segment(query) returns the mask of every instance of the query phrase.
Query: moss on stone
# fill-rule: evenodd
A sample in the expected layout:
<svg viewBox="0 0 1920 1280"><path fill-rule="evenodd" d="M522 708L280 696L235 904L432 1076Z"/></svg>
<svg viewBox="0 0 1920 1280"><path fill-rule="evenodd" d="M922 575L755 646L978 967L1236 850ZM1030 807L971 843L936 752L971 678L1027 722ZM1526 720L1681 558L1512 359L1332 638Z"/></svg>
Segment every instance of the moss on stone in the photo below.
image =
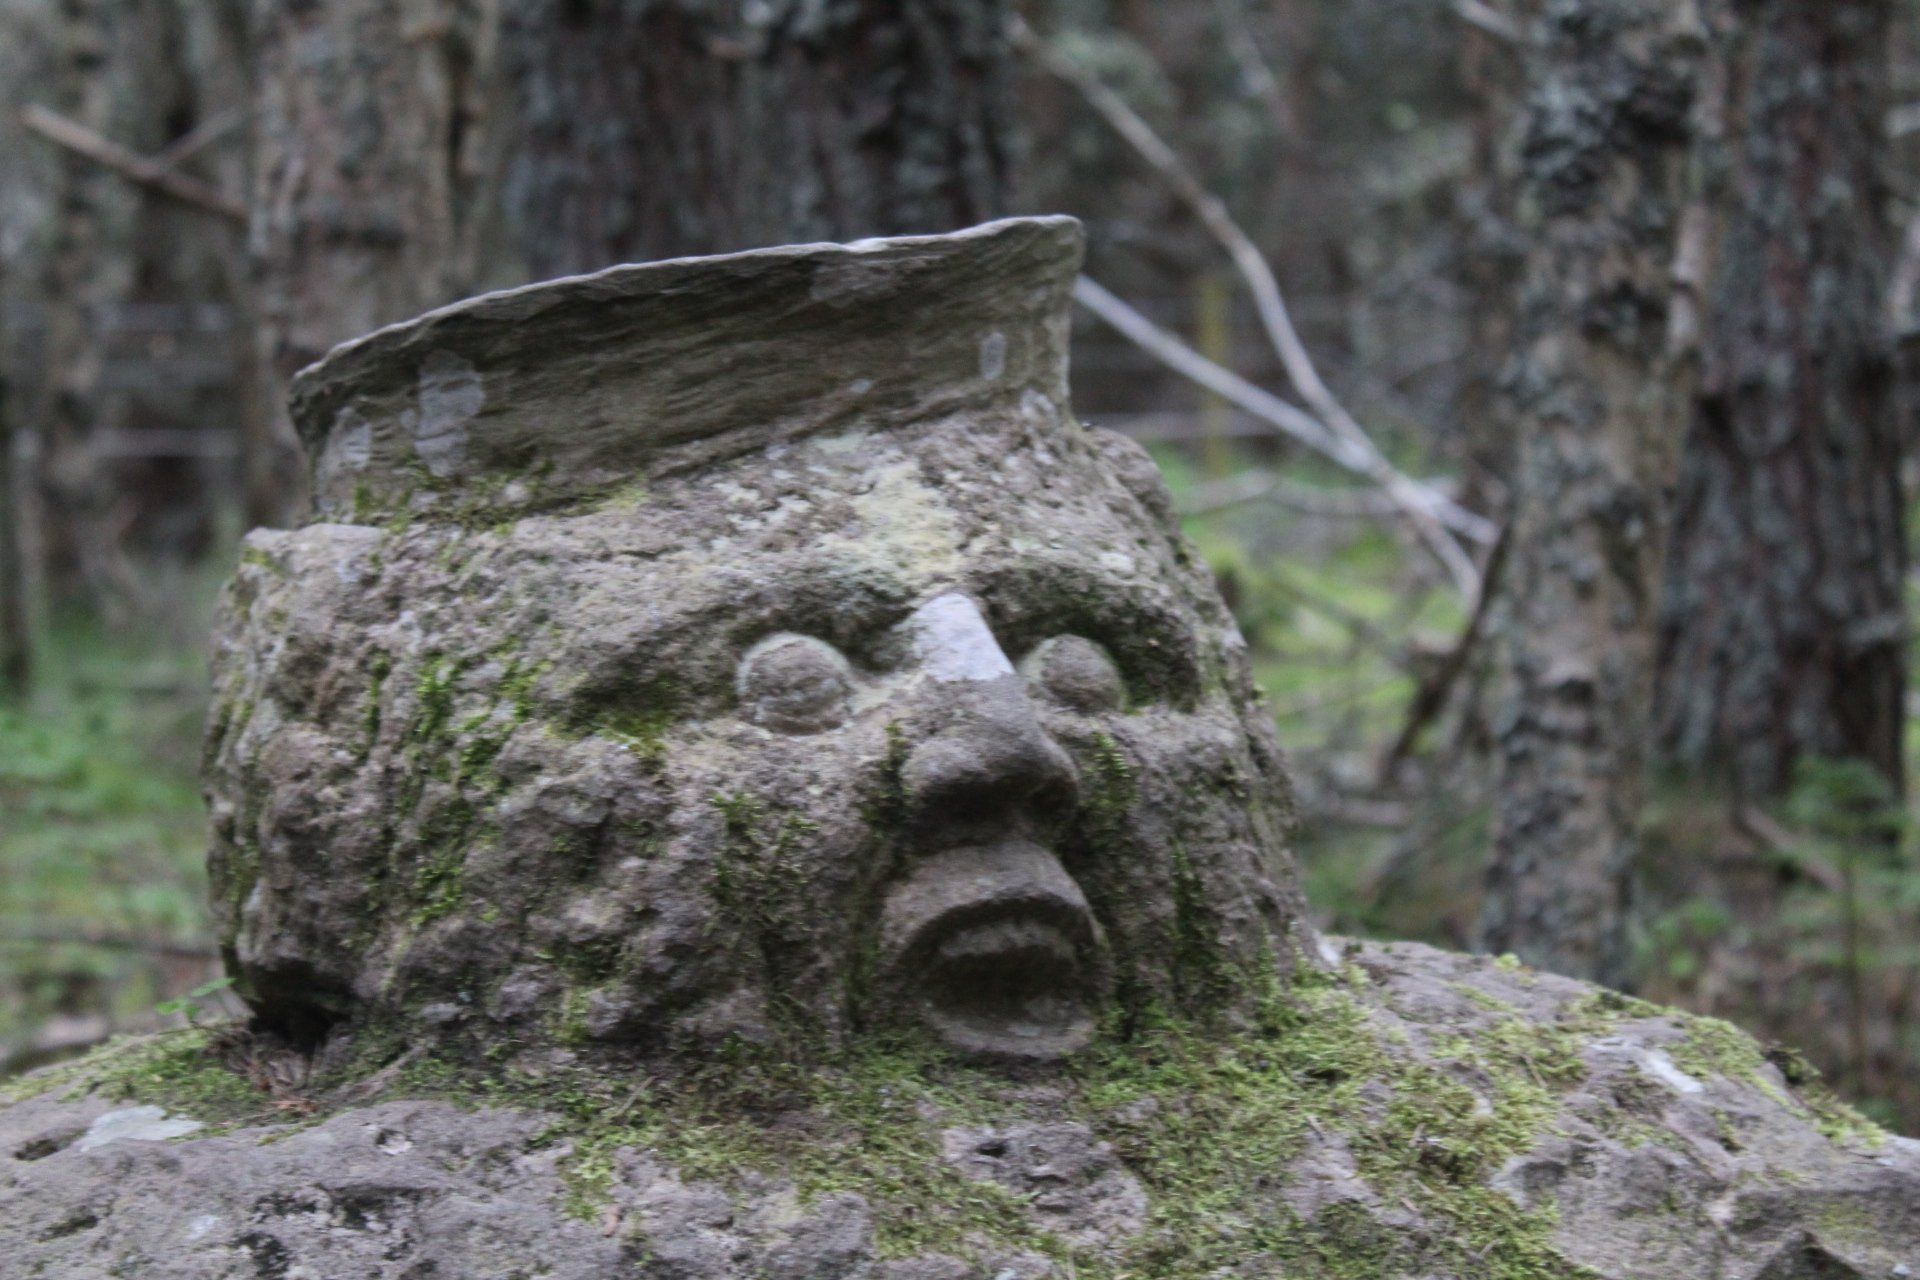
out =
<svg viewBox="0 0 1920 1280"><path fill-rule="evenodd" d="M0 1084L0 1106L52 1094L68 1101L94 1095L116 1102L156 1106L198 1121L216 1131L259 1122L276 1114L272 1100L230 1063L232 1027L191 1027L144 1037L119 1037L75 1060Z"/></svg>
<svg viewBox="0 0 1920 1280"><path fill-rule="evenodd" d="M1086 792L1082 802L1083 822L1096 833L1103 833L1117 826L1137 798L1137 785L1134 767L1118 744L1106 733L1095 734L1090 754L1090 766L1085 777Z"/></svg>
<svg viewBox="0 0 1920 1280"><path fill-rule="evenodd" d="M1553 1215L1524 1209L1485 1184L1492 1172L1549 1132L1559 1092L1577 1079L1577 1052L1558 1030L1519 1024L1426 1062L1373 1026L1347 975L1308 977L1267 1000L1258 1026L1242 1029L1151 1014L1135 1038L1098 1047L1041 1089L953 1060L917 1040L869 1041L840 1059L804 1066L759 1046L737 1045L728 1058L670 1087L593 1071L475 1077L441 1062L410 1070L403 1092L542 1109L556 1115L546 1140L568 1146L563 1164L573 1213L596 1218L612 1191L620 1148L649 1151L686 1180L734 1184L754 1173L790 1180L803 1200L845 1190L868 1200L883 1256L938 1252L964 1257L1024 1248L1067 1262L1081 1280L1197 1280L1253 1258L1269 1258L1291 1275L1337 1280L1384 1280L1413 1268L1447 1268L1496 1280L1574 1280L1582 1274L1552 1247ZM1086 1123L1148 1188L1151 1207L1145 1229L1107 1254L1078 1253L1026 1211L1019 1195L965 1178L940 1152L941 1130L1059 1119ZM1381 1207L1411 1206L1428 1225L1409 1232L1352 1203L1302 1219L1276 1190L1309 1141L1344 1145ZM1486 1080L1484 1089L1461 1083L1461 1067Z"/></svg>
<svg viewBox="0 0 1920 1280"><path fill-rule="evenodd" d="M574 1064L531 1073L499 1060L420 1059L386 1072L405 1045L379 1044L328 1095L369 1103L365 1081L384 1077L379 1098L423 1097L541 1111L553 1119L541 1141L559 1148L571 1213L598 1221L615 1190L623 1148L650 1154L684 1180L738 1187L758 1176L790 1182L802 1202L837 1192L855 1192L870 1204L878 1252L893 1257L936 1252L970 1259L1028 1249L1068 1264L1078 1280L1197 1280L1252 1263L1304 1280L1387 1280L1409 1274L1459 1274L1494 1280L1575 1280L1587 1274L1558 1252L1552 1210L1526 1207L1488 1184L1492 1174L1552 1136L1569 1093L1586 1080L1585 1046L1651 1014L1683 1028L1673 1056L1684 1071L1753 1082L1780 1069L1796 1102L1809 1108L1817 1079L1725 1026L1602 994L1571 1002L1551 1022L1506 1016L1466 1034L1429 1036L1420 1047L1380 1017L1365 974L1351 964L1332 970L1302 968L1289 985L1268 989L1245 1026L1145 1009L1126 1038L1109 1038L1057 1071L1018 1076L956 1060L920 1038L867 1036L840 1054L805 1057L738 1041L674 1077L634 1076L583 1054ZM1065 1121L1087 1125L1149 1193L1144 1229L1099 1251L1077 1250L1014 1192L972 1180L942 1152L943 1131ZM222 1063L218 1034L193 1031L115 1046L87 1060L14 1084L6 1099L57 1089L153 1103L216 1125L269 1117L273 1104ZM1357 1189L1310 1213L1288 1203L1288 1176L1313 1152L1337 1152L1357 1174ZM762 852L779 824L753 803L716 803L738 836ZM582 1047L590 989L581 984L555 1008L557 1039ZM1656 1082L1645 1080L1649 1113L1659 1100ZM1620 1094L1622 1113L1642 1110Z"/></svg>

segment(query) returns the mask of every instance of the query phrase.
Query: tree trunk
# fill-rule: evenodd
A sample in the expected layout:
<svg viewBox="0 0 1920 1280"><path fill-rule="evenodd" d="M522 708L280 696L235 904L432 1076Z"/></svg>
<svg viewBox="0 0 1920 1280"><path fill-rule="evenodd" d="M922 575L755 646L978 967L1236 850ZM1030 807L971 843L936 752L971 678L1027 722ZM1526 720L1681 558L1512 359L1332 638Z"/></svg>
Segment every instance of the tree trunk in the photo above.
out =
<svg viewBox="0 0 1920 1280"><path fill-rule="evenodd" d="M141 444L143 432L218 429L237 420L226 346L209 321L226 313L238 236L229 222L132 179L96 156L36 135L19 143L47 171L37 184L47 195L43 208L14 222L23 260L38 264L24 298L45 324L30 394L21 396L41 461L27 483L44 505L46 575L56 597L79 598L124 617L128 607L157 603L135 562L160 554L183 560L203 552L215 529L227 464ZM202 125L235 118L243 103L233 69L240 60L232 0L55 0L27 22L23 5L13 14L24 42L44 47L45 74L8 90L8 115L27 105L44 108L117 149L166 162L180 178L238 188L238 125L216 138L196 134ZM132 446L115 455L102 450L103 432ZM192 154L169 150L190 141Z"/></svg>
<svg viewBox="0 0 1920 1280"><path fill-rule="evenodd" d="M1545 6L1531 47L1517 211L1528 245L1509 399L1519 445L1505 658L1512 700L1501 716L1494 853L1486 918L1486 944L1570 975L1608 980L1621 975L1627 877L1644 790L1644 748L1651 720L1655 618L1666 503L1692 392L1692 360L1686 350L1693 308L1674 282L1687 276L1686 207L1701 33L1692 5L1671 0L1553 0Z"/></svg>
<svg viewBox="0 0 1920 1280"><path fill-rule="evenodd" d="M404 6L395 0L347 0L322 6L271 0L262 7L256 222L279 365L290 370L344 339L475 291L627 261L792 241L949 230L999 213L1009 168L1004 0L867 0L846 4L599 0L496 0Z"/></svg>
<svg viewBox="0 0 1920 1280"><path fill-rule="evenodd" d="M0 697L22 699L30 690L32 650L28 607L26 602L27 578L20 540L20 510L15 472L14 421L5 361L0 359ZM8 351L6 316L0 313L0 357ZM0 285L4 285L4 271L0 271ZM6 295L0 287L0 299Z"/></svg>
<svg viewBox="0 0 1920 1280"><path fill-rule="evenodd" d="M1886 290L1894 255L1882 169L1892 8L1891 0L1719 0L1714 41L1723 76L1723 136L1708 141L1716 250L1702 389L1683 463L1661 635L1660 734L1667 753L1685 768L1715 775L1741 795L1765 799L1783 792L1800 757L1861 759L1900 787L1906 668L1904 500Z"/></svg>

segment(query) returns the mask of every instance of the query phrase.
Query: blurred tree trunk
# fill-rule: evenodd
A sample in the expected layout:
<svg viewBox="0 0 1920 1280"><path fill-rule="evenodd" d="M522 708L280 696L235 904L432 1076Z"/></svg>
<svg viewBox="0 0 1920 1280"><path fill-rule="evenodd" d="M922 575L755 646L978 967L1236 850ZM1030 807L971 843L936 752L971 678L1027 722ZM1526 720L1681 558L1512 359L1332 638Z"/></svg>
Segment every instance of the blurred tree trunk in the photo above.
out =
<svg viewBox="0 0 1920 1280"><path fill-rule="evenodd" d="M1454 421L1461 423L1466 470L1464 503L1475 510L1499 510L1505 506L1515 453L1511 416L1501 411L1500 374L1514 348L1514 315L1525 246L1514 226L1511 200L1516 190L1511 129L1519 113L1521 87L1511 46L1479 28L1464 27L1458 54L1461 81L1477 105L1471 116L1471 158L1451 210L1455 247L1450 269L1470 307L1463 323L1468 340L1468 368L1450 410Z"/></svg>
<svg viewBox="0 0 1920 1280"><path fill-rule="evenodd" d="M23 698L30 689L32 648L27 600L27 574L20 541L20 512L15 467L14 417L4 361L0 361L0 697ZM7 318L0 312L0 356L9 351ZM0 271L0 284L4 284L4 271Z"/></svg>
<svg viewBox="0 0 1920 1280"><path fill-rule="evenodd" d="M1766 798L1783 792L1801 756L1864 760L1900 788L1906 668L1904 499L1886 291L1894 256L1883 171L1893 6L1890 0L1717 0L1715 47L1723 78L1720 135L1708 141L1715 249L1701 393L1683 463L1662 621L1660 735L1667 753L1686 769L1718 775L1741 795Z"/></svg>
<svg viewBox="0 0 1920 1280"><path fill-rule="evenodd" d="M999 213L1009 171L1004 0L867 0L846 4L591 0L485 0L404 4L397 0L267 0L261 5L255 208L270 326L283 370L317 357L336 342L479 290L629 261L790 241L949 230Z"/></svg>
<svg viewBox="0 0 1920 1280"><path fill-rule="evenodd" d="M44 322L33 393L22 398L40 461L29 483L43 509L45 576L55 598L84 600L117 616L156 602L135 561L159 553L186 559L205 550L215 528L226 464L178 446L142 443L151 431L204 433L238 421L225 348L208 355L210 321L233 302L233 263L242 246L230 222L138 182L100 158L36 134L18 141L45 169L39 180L46 204L14 221L22 260L37 261L30 289L16 290ZM53 0L30 18L25 4L14 5L17 36L43 48L44 73L8 89L9 115L28 105L50 111L66 125L134 156L161 159L182 177L232 190L240 186L239 122L243 18L234 0Z"/></svg>
<svg viewBox="0 0 1920 1280"><path fill-rule="evenodd" d="M127 260L117 261L104 244L111 236L113 177L92 162L67 150L57 153L50 226L37 283L44 330L40 386L32 410L38 437L36 486L42 515L42 574L49 589L64 595L80 584L102 597L112 592L99 544L106 498L87 438L104 414L98 398L102 358L97 340L100 299L124 290ZM113 82L102 70L108 60L110 16L100 0L61 0L49 16L46 35L54 52L48 88L56 112L97 132L109 123Z"/></svg>
<svg viewBox="0 0 1920 1280"><path fill-rule="evenodd" d="M1621 975L1627 878L1644 791L1644 754L1651 723L1656 602L1664 544L1664 512L1692 395L1691 303L1674 282L1687 277L1689 166L1703 31L1691 4L1674 0L1553 0L1543 6L1527 57L1526 117L1515 210L1528 244L1509 398L1519 440L1505 656L1511 700L1501 716L1494 848L1485 925L1487 945L1553 970L1606 981Z"/></svg>

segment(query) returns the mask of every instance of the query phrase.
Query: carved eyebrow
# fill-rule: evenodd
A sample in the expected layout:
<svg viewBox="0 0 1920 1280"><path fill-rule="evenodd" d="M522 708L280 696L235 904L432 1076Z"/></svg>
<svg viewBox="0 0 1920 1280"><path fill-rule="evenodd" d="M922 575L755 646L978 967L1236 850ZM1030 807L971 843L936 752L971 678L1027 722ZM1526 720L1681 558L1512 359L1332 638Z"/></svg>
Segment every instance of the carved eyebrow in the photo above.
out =
<svg viewBox="0 0 1920 1280"><path fill-rule="evenodd" d="M998 635L1016 656L1053 635L1076 634L1100 643L1113 654L1136 697L1187 702L1198 694L1203 678L1202 639L1179 604L1134 578L1117 574L1087 560L1066 561L1033 559L1006 568L977 591Z"/></svg>

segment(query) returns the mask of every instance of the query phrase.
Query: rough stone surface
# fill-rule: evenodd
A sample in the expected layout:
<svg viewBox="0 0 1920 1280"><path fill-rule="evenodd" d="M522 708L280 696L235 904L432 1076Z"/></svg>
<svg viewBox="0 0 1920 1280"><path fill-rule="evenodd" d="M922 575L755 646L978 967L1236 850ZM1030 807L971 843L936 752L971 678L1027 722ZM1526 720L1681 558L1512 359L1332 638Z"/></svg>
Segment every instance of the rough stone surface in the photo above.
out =
<svg viewBox="0 0 1920 1280"><path fill-rule="evenodd" d="M1079 242L1070 222L1038 219L942 239L815 247L619 271L465 304L348 347L306 375L296 400L323 478L315 523L250 539L220 626L208 761L216 911L253 1024L118 1046L0 1091L0 1269L9 1278L852 1280L1895 1280L1920 1274L1920 1144L1881 1133L1833 1100L1800 1061L1733 1030L1502 962L1314 936L1284 846L1285 774L1234 628L1144 452L1075 423L1064 406L1063 305Z"/></svg>
<svg viewBox="0 0 1920 1280"><path fill-rule="evenodd" d="M343 347L296 382L295 413L318 460L320 516L301 530L252 534L220 623L208 775L218 920L243 992L267 1020L308 1038L404 1028L406 1035L638 1056L704 1051L731 1039L813 1048L890 1020L926 1023L969 1052L1038 1059L1084 1046L1109 1010L1219 1002L1249 973L1285 972L1311 940L1281 841L1287 803L1281 761L1231 617L1177 529L1152 463L1130 442L1077 425L1065 405L1065 303L1078 260L1078 224L1045 218L992 224L957 236L794 248L625 268L470 301Z"/></svg>
<svg viewBox="0 0 1920 1280"><path fill-rule="evenodd" d="M1215 1276L1568 1280L1887 1280L1920 1272L1920 1144L1845 1122L1730 1030L1616 999L1581 984L1411 945L1354 948L1340 1005L1369 1041L1400 1061L1373 1081L1309 1080L1271 1163L1189 1165L1141 1137L1183 1105L1241 1105L1259 1079L1212 1080L1213 1097L1123 1096L1099 1070L1013 1082L980 1068L910 1094L900 1127L862 1141L804 1111L739 1117L746 1153L704 1176L685 1176L667 1151L623 1146L602 1158L606 1176L585 1204L569 1190L587 1162L581 1140L541 1112L413 1100L163 1142L128 1137L86 1150L80 1138L118 1105L81 1074L47 1078L47 1095L0 1112L0 1251L8 1278L122 1276L189 1278L641 1277L645 1280L976 1280ZM1459 1149L1477 1123L1503 1124L1529 1072L1543 1073L1546 1107L1514 1156L1469 1167ZM1467 1229L1435 1188L1475 1194L1472 1215L1502 1203L1543 1215L1531 1243L1453 1246ZM1393 1132L1405 1160L1383 1164L1381 1131L1395 1131L1395 1109L1449 1088L1461 1091L1461 1125ZM905 1147L911 1158L958 1175L930 1203L887 1203L887 1169ZM1539 1047L1516 1081L1481 1048L1544 1029L1565 1031L1564 1062ZM964 1215L970 1185L1002 1192L938 1248L901 1252L901 1233ZM882 1170L864 1192L819 1184L817 1169ZM1204 1206L1198 1241L1167 1242L1183 1201ZM785 1163L775 1133L802 1127L804 1161ZM1728 1056L1711 1072L1693 1058L1703 1035ZM1222 1235L1237 1265L1219 1270L1205 1251ZM1232 1169L1230 1186L1195 1170Z"/></svg>

